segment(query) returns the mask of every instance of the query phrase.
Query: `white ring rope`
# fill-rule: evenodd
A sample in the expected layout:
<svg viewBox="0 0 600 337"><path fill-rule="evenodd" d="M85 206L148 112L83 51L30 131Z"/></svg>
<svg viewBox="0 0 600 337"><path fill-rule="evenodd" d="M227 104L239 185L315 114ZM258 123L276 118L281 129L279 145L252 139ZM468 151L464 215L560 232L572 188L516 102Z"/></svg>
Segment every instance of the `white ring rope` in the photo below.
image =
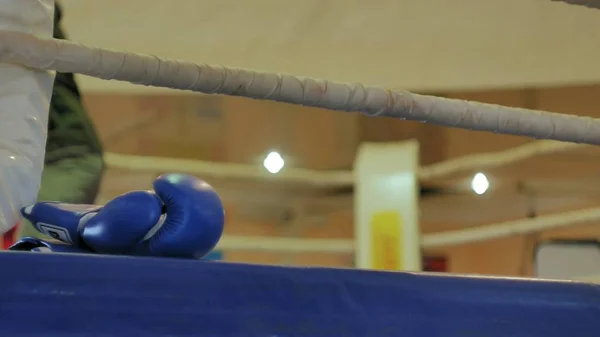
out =
<svg viewBox="0 0 600 337"><path fill-rule="evenodd" d="M600 207L586 209L542 216L530 219L502 222L478 227L427 234L423 235L421 245L425 249L431 249L472 243L524 234L534 232L541 232L567 226L587 224L600 220ZM349 239L321 239L299 238L260 237L230 236L225 235L216 248L226 250L237 250L303 253L354 253L354 241Z"/></svg>
<svg viewBox="0 0 600 337"><path fill-rule="evenodd" d="M261 166L242 164L208 162L196 160L140 156L111 153L105 153L105 160L108 166L112 168L152 172L182 171L188 173L221 178L255 179L308 184L321 187L348 186L354 185L354 175L352 171L321 171L305 169L286 168L276 175L266 172ZM535 141L506 150L468 155L421 167L417 173L419 179L425 181L463 172L476 171L495 168L511 164L529 158L540 155L545 155L585 147L580 144L542 140L544 141Z"/></svg>
<svg viewBox="0 0 600 337"><path fill-rule="evenodd" d="M82 74L108 80L112 79L145 85L195 91L210 94L222 94L283 102L350 112L358 111L371 116L384 116L419 121L452 127L526 136L537 138L600 145L600 121L592 118L515 108L414 94L404 91L396 91L359 84L346 84L282 74L260 72L165 59L154 56L107 50L56 39L43 39L19 32L1 31L0 36L0 62L16 63L32 68Z"/></svg>

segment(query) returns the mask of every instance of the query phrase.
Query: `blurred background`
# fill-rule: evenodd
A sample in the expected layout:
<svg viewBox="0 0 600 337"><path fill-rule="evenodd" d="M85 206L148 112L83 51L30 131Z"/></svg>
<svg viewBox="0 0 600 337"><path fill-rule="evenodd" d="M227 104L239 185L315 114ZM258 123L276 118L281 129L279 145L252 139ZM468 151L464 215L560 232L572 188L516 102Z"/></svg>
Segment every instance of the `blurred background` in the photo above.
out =
<svg viewBox="0 0 600 337"><path fill-rule="evenodd" d="M429 0L315 0L293 1L257 0L234 1L162 0L94 1L62 0L65 12L65 28L71 41L200 62L410 90L418 93L600 118L600 11L543 0ZM421 168L464 156L510 149L535 141L527 138L438 127L425 124L231 97L202 95L78 77L87 106L104 144L108 166L97 202L102 203L129 190L150 188L152 180L161 172L178 170L202 176L221 193L227 209L226 244L217 250L218 258L237 262L354 267L354 207L352 183L315 183L311 174L330 174L331 182L350 178L359 145L368 142L382 143L414 139L419 142ZM484 169L474 165L442 177L420 179L419 226L424 235L509 221L526 220L600 205L600 147L577 146L549 154L531 155L521 160ZM600 216L553 228L463 244L424 248L424 269L447 272L518 276L532 275L534 248L549 239L597 240L600 236ZM286 238L299 239L327 239L332 248L327 252L315 252L310 240L300 241L300 249L276 249L238 248L245 242ZM271 151L282 155L282 169L265 167L265 159ZM478 191L471 186L476 173L484 173L490 187ZM294 172L303 179L287 179Z"/></svg>

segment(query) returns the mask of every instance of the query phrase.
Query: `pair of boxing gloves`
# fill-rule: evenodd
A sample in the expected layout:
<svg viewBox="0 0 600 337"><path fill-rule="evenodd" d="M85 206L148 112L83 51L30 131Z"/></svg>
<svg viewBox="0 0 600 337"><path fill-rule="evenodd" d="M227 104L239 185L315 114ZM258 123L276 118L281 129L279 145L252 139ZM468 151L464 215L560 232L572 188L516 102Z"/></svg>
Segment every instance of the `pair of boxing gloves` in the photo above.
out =
<svg viewBox="0 0 600 337"><path fill-rule="evenodd" d="M195 177L183 174L166 174L157 178L153 184L153 191L133 191L119 196L102 206L92 205L78 205L53 202L40 202L22 209L23 216L33 224L38 231L56 240L44 240L33 238L24 238L16 242L10 250L71 253L92 253L118 255L173 257L182 258L201 258L212 250L218 242L223 232L224 222L224 209L218 194L210 185Z"/></svg>

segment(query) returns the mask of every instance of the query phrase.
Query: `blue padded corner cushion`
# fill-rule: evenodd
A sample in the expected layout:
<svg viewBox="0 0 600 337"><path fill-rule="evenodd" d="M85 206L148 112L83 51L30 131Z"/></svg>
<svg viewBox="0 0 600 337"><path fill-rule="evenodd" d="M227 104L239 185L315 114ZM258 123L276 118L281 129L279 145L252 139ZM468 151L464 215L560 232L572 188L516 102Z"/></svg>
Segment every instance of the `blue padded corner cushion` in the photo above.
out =
<svg viewBox="0 0 600 337"><path fill-rule="evenodd" d="M508 279L439 276L407 273L394 273L316 268L292 268L234 264L207 261L7 252L0 254L0 320L2 336L83 337L87 336L152 337L157 336L184 337L416 337L600 337L600 287L589 284Z"/></svg>

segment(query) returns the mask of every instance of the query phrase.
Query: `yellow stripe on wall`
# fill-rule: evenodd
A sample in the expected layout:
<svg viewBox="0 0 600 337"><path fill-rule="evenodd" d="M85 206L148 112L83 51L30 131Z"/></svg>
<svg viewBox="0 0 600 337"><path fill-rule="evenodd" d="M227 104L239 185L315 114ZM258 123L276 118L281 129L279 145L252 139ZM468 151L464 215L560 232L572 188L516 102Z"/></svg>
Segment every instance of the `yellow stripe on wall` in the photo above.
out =
<svg viewBox="0 0 600 337"><path fill-rule="evenodd" d="M402 249L403 235L403 224L402 219L399 213L394 211L381 211L373 214L371 218L371 239L372 263L373 269L382 270L404 270L404 258Z"/></svg>

